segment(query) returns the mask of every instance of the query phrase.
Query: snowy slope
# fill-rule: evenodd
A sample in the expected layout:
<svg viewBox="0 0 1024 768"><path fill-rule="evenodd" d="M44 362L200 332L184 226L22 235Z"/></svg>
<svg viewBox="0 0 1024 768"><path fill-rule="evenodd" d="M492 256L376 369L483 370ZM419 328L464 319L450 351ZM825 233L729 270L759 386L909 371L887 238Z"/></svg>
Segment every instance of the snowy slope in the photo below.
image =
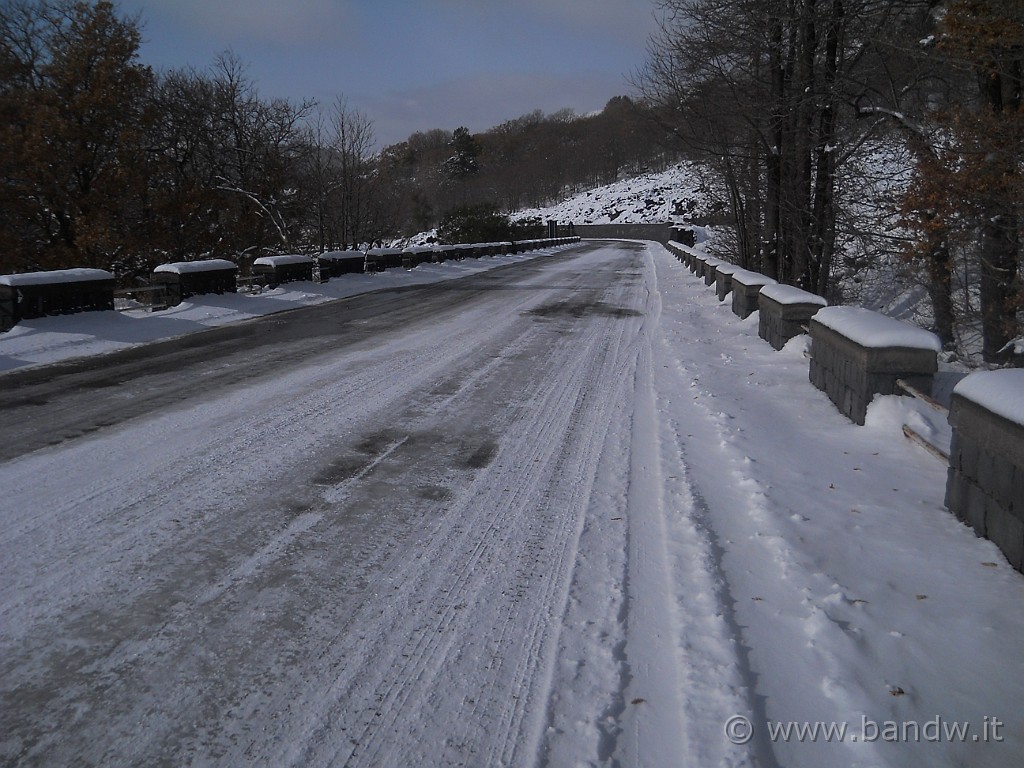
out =
<svg viewBox="0 0 1024 768"><path fill-rule="evenodd" d="M676 165L663 172L649 173L626 179L576 195L554 206L536 209L526 209L516 213L515 218L539 217L543 220L553 219L576 224L639 223L662 223L670 221L686 221L709 214L707 191L701 189L701 181L695 165L683 162Z"/></svg>

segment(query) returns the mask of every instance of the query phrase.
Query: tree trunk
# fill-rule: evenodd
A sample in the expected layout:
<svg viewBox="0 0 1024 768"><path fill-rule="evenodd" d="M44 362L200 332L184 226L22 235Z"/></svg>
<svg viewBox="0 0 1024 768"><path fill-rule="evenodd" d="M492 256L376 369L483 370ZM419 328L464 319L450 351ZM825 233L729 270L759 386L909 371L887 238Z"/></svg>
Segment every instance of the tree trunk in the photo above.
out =
<svg viewBox="0 0 1024 768"><path fill-rule="evenodd" d="M812 163L815 103L817 33L816 0L802 0L799 21L799 33L794 54L797 64L797 71L792 94L793 129L792 134L792 175L790 181L788 208L792 266L792 283L806 289L815 290L811 280L812 251L811 244L812 220L811 203L813 170Z"/></svg>
<svg viewBox="0 0 1024 768"><path fill-rule="evenodd" d="M811 283L817 293L823 296L828 296L832 262L835 246L835 217L836 129L835 90L840 64L840 44L844 23L844 8L842 0L833 0L828 28L826 34L824 69L824 94L819 116L819 125L816 152L816 174L813 207L813 234L811 240Z"/></svg>
<svg viewBox="0 0 1024 768"><path fill-rule="evenodd" d="M986 172L983 176L991 182L981 201L981 241L980 264L981 278L980 293L983 333L983 360L992 363L1003 362L1007 356L1002 350L1019 332L1013 298L1019 260L1019 204L1010 192L1017 186L1011 182L1019 175L1019 158L1014 137L1005 135L1012 130L1010 124L1020 107L1021 96L1018 83L993 64L979 70L979 86L987 108L995 119L998 134L985 157Z"/></svg>
<svg viewBox="0 0 1024 768"><path fill-rule="evenodd" d="M945 348L955 342L954 329L955 321L952 294L953 290L951 260L944 236L934 243L928 255L927 270L927 287L934 314L934 330Z"/></svg>
<svg viewBox="0 0 1024 768"><path fill-rule="evenodd" d="M782 170L781 151L784 139L784 130L786 73L783 50L783 26L781 15L773 19L770 34L770 93L769 144L765 155L766 177L765 204L765 222L761 260L764 274L782 282L781 231L782 216L781 207Z"/></svg>
<svg viewBox="0 0 1024 768"><path fill-rule="evenodd" d="M1006 356L1002 351L1006 344L1018 335L1016 312L1012 302L1018 259L1018 243L1015 214L1012 203L1008 201L1002 203L994 202L986 206L986 221L982 227L980 296L983 333L983 359L990 363L1003 362Z"/></svg>

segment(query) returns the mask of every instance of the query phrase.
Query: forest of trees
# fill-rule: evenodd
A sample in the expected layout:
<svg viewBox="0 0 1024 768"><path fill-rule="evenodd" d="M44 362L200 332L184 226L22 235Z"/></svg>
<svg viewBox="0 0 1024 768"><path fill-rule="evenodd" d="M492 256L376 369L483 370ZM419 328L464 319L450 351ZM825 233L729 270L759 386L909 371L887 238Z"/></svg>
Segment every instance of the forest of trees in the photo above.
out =
<svg viewBox="0 0 1024 768"><path fill-rule="evenodd" d="M659 0L661 25L636 84L680 146L715 171L730 200L735 236L731 246L743 265L836 299L843 275L897 253L926 286L932 306L934 329L948 346L965 323L981 328L984 359L994 363L1006 355L1005 344L1020 335L1021 279L1024 137L1024 4L1018 0ZM888 211L866 209L863 181L877 171L881 155L902 157L886 167L909 176L890 180L900 194ZM842 263L859 253L860 262Z"/></svg>
<svg viewBox="0 0 1024 768"><path fill-rule="evenodd" d="M380 157L381 175L403 196L401 229L407 233L428 230L446 213L454 209L488 204L507 212L550 204L574 193L646 171L663 169L678 156L666 150L664 130L655 123L652 110L624 96L612 98L598 115L578 116L568 109L548 116L538 110L473 136L463 127L452 133L441 130L415 133L406 141L386 148Z"/></svg>
<svg viewBox="0 0 1024 768"><path fill-rule="evenodd" d="M121 16L113 3L64 0L11 0L0 6L0 243L0 273L69 267L100 267L113 270L123 282L145 277L156 263L222 257L241 261L270 253L323 251L376 243L431 229L457 210L489 207L501 212L554 201L558 196L666 161L649 134L659 130L639 106L624 97L613 99L601 114L579 118L568 111L547 116L538 111L476 136L464 128L416 133L406 141L378 151L370 120L340 97L331 105L263 99L237 56L225 52L205 71L187 69L158 73L139 60L140 19Z"/></svg>
<svg viewBox="0 0 1024 768"><path fill-rule="evenodd" d="M91 266L111 269L122 279L148 274L154 263L224 256L236 259L276 252L337 246L382 236L388 229L386 200L378 200L369 165L374 146L370 122L340 99L329 107L261 98L238 58L226 52L205 72L187 69L158 74L138 60L139 20L120 17L112 3L14 0L0 8L0 163L4 164L0 200L0 272Z"/></svg>

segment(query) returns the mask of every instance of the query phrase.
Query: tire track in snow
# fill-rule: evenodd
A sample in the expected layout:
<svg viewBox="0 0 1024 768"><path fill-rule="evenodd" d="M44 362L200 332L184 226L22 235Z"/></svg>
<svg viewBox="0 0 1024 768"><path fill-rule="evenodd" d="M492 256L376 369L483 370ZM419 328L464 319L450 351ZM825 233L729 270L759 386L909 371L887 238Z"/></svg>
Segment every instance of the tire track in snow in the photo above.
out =
<svg viewBox="0 0 1024 768"><path fill-rule="evenodd" d="M545 716L547 724L536 764L543 766L609 764L620 729L619 718L625 707L623 695L627 672L624 666L625 582L627 535L624 515L630 446L620 437L628 435L635 365L623 370L620 387L606 393L612 408L608 416L608 429L599 456L597 474L582 523L574 568L559 636L558 664L552 671L551 691Z"/></svg>
<svg viewBox="0 0 1024 768"><path fill-rule="evenodd" d="M16 516L0 535L0 551L11 553L33 551L38 534L46 535L48 555L69 563L64 569L41 569L29 579L8 581L14 601L4 600L0 617L21 624L7 613L17 608L46 605L41 596L65 593L68 583L81 589L95 579L121 592L125 575L112 572L108 561L101 568L78 548L91 539L88 529L100 526L108 530L106 549L120 552L120 560L132 560L132 552L167 534L168 518L173 518L175 530L220 524L208 515L221 519L253 491L253 472L266 463L266 446L273 443L278 464L269 478L257 478L257 486L277 486L303 453L325 435L323 428L311 431L309 425L316 415L330 414L333 401L349 402L379 384L380 370L371 365L360 370L356 361L348 361L321 369L308 395L294 399L281 396L302 380L308 387L308 372L283 377L275 387L254 400L248 392L219 399L188 412L177 412L157 418L142 428L151 434L153 443L142 453L135 442L100 437L63 448L61 455L65 484L39 487L38 479L54 454L46 451L11 462L3 468L9 499L27 495L33 502L22 506L25 513L47 513ZM396 373L377 395L389 403L408 397L407 377L433 359L439 371L444 364L431 348L420 356L392 361ZM204 425L194 441L175 439L183 430L182 423ZM66 481L90 489L82 495L67 496ZM131 469L110 478L106 469L111 463ZM361 416L353 413L347 420L358 426ZM182 499L182 479L192 497ZM217 476L207 478L209 467L218 467Z"/></svg>
<svg viewBox="0 0 1024 768"><path fill-rule="evenodd" d="M756 723L765 723L764 701L755 694L756 674L752 671L748 649L734 609L736 601L722 562L724 550L712 523L707 502L696 479L688 446L707 446L714 438L701 439L692 422L680 423L664 416L659 428L665 465L674 467L675 474L666 478L666 501L670 514L669 537L676 599L682 618L679 638L682 660L683 706L688 760L697 765L758 766L762 768L778 765L761 729L749 745L733 745L726 739L723 728L731 716L741 715Z"/></svg>
<svg viewBox="0 0 1024 768"><path fill-rule="evenodd" d="M626 580L627 609L625 655L629 681L623 697L629 704L622 717L622 733L616 751L618 761L623 765L652 767L676 764L685 753L684 724L681 719L680 660L678 656L679 616L670 598L672 577L666 542L667 533L662 492L664 480L659 453L656 401L654 390L650 333L657 324L658 305L649 287L634 386L634 409L630 437L630 460L626 507L628 526L628 566ZM649 256L645 253L646 271L653 277Z"/></svg>
<svg viewBox="0 0 1024 768"><path fill-rule="evenodd" d="M616 434L630 436L627 448L605 446L611 475L596 489L606 500L598 508L620 525L628 525L621 555L614 551L615 544L589 534L590 527L609 535L616 524L590 519L585 530L591 562L578 562L565 624L581 623L601 629L600 639L570 638L550 709L549 731L539 762L544 765L596 763L618 766L660 765L774 765L771 759L758 763L756 751L727 743L722 726L731 715L756 711L738 625L732 615L732 600L720 561L721 555L684 457L678 429L665 419L663 390L675 391L680 380L653 365L665 355L660 327L661 302L653 259L647 254L644 271L649 291L640 337L633 344L630 385L620 394L632 407L632 414L623 414ZM612 595L608 597L585 582L594 580ZM577 719L589 710L578 701L588 698L590 716ZM627 486L625 491L612 490L616 483ZM591 738L588 750L580 736Z"/></svg>
<svg viewBox="0 0 1024 768"><path fill-rule="evenodd" d="M682 750L678 756L664 755L660 759L695 765L775 766L770 746L756 736L750 745L734 745L725 738L724 727L730 716L743 715L756 722L764 707L754 694L754 680L742 635L733 607L735 601L722 565L723 550L708 514L707 503L700 489L689 448L696 447L702 454L722 438L718 431L698 434L693 424L676 421L681 409L671 405L685 380L679 368L666 363L678 359L677 351L668 344L661 327L662 306L655 254L648 253L654 320L647 331L648 356L663 363L656 371L648 364L644 384L647 427L656 437L658 455L648 460L660 464L662 496L658 500L661 518L658 533L664 551L662 564L667 577L660 594L672 599L678 668L675 681L681 693L677 717ZM715 472L699 475L704 482L719 483ZM650 423L657 412L656 424Z"/></svg>
<svg viewBox="0 0 1024 768"><path fill-rule="evenodd" d="M8 654L3 672L6 683L15 687L49 669L61 669L63 695L88 699L97 671L107 678L129 669L139 654L167 658L182 639L175 627L191 620L188 614L207 602L216 613L232 602L230 589L247 583L289 554L287 545L299 534L309 534L319 520L300 509L296 521L281 520L271 501L257 515L241 489L250 481L244 471L238 478L237 490L229 493L221 486L223 475L204 471L219 465L226 452L236 462L258 466L269 442L276 444L285 463L276 469L288 471L297 458L280 449L294 440L304 447L323 435L322 430L309 431L311 420L329 413L337 388L313 389L316 395L283 402L276 390L262 401L226 406L223 400L200 408L195 423L205 424L216 437L211 443L168 441L169 450L189 449L179 456L147 451L142 466L126 456L118 461L135 468L131 478L107 487L104 492L54 506L49 517L66 518L75 525L49 528L75 549L59 558L69 564L62 569L47 569L28 583L29 589L5 590L6 643L13 642L12 630L33 626L48 614L65 627L77 624L78 642L92 654L105 654L108 659L98 666L83 655L69 665L63 649L44 642L23 640L31 656ZM111 461L111 451L95 449L97 444L122 449L120 445L98 438L63 448L56 456L80 455L82 461L68 460L68 471L102 475L93 465ZM389 382L379 394L388 402L408 396L409 381L403 376L383 378L376 369L351 377L339 377L351 400L373 379ZM146 640L123 637L117 627L135 625L135 616L163 616L154 633ZM88 557L78 555L77 540L90 541L89 525L113 526L103 549ZM29 491L35 491L36 464L47 462L48 452L12 463L27 476ZM170 541L157 561L141 552L158 539L182 533L191 534L181 541ZM258 542L269 536L262 552L232 565L231 551L246 552L249 540ZM208 577L221 586L208 588L197 603L183 596ZM18 542L2 551L14 557L32 549ZM217 412L223 407L229 414L246 414L242 427ZM444 359L423 352L438 373L445 368ZM195 552L217 553L195 570ZM190 531L176 524L191 509ZM52 636L68 636L55 625L41 633ZM334 370L322 371L321 383L336 377ZM41 687L23 695L50 695ZM180 414L169 415L172 434ZM274 403L278 409L264 412L259 406ZM270 486L281 481L275 476L259 485ZM411 359L410 372L426 362ZM97 603L109 602L109 607L89 609ZM118 552L116 561L108 560L107 552ZM278 383L288 390L291 376ZM145 582L138 582L140 572L149 572ZM56 611L49 594L59 599ZM203 419L203 411L210 411L211 421Z"/></svg>

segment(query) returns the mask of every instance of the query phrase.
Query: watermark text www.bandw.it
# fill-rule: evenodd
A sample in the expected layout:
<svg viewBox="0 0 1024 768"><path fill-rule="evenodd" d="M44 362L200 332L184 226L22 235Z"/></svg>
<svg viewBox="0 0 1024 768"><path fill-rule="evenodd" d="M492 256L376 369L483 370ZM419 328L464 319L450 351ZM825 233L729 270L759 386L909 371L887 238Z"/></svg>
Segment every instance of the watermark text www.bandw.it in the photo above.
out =
<svg viewBox="0 0 1024 768"><path fill-rule="evenodd" d="M950 720L939 716L923 721L877 721L862 715L859 722L827 722L769 721L765 723L765 733L772 742L802 743L806 742L869 743L879 742L904 743L983 743L1002 742L1004 738L1002 732L1005 723L997 717L985 716L980 723ZM735 744L746 744L755 737L755 728L750 719L740 714L727 719L724 728L726 737Z"/></svg>

